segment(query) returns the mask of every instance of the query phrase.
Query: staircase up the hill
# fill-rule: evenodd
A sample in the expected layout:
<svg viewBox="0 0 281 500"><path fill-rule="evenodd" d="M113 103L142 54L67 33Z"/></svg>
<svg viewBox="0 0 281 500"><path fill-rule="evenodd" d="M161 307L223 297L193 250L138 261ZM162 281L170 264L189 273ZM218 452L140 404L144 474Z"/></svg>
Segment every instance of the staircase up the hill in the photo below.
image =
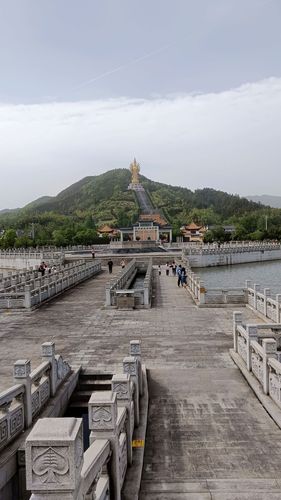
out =
<svg viewBox="0 0 281 500"><path fill-rule="evenodd" d="M155 212L155 210L148 195L145 190L141 190L143 191L135 191L135 192L140 209L141 213L144 214L151 214Z"/></svg>

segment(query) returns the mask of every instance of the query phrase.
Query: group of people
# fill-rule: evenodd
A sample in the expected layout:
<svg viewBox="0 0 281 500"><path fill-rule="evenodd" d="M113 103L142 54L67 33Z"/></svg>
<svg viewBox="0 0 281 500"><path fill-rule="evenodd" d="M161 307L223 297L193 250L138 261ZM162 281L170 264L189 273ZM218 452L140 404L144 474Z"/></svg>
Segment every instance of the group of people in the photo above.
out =
<svg viewBox="0 0 281 500"><path fill-rule="evenodd" d="M56 272L56 266L54 265L51 267L47 266L49 265L43 261L40 265L38 269L38 270L41 274L42 278L45 274L50 274Z"/></svg>
<svg viewBox="0 0 281 500"><path fill-rule="evenodd" d="M187 282L187 276L185 267L184 267L180 264L177 265L175 261L174 261L170 264L168 261L165 266L165 270L166 276L170 276L170 270L172 271L172 275L176 277L177 277L177 281L178 287L182 286L185 287ZM158 271L159 275L161 275L161 271L162 269L160 264L158 267Z"/></svg>

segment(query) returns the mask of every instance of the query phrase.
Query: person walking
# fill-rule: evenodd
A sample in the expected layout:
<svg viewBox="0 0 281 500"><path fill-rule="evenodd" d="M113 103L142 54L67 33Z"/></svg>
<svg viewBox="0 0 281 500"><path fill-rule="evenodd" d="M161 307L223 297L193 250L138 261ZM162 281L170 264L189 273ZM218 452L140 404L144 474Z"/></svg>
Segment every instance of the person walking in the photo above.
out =
<svg viewBox="0 0 281 500"><path fill-rule="evenodd" d="M179 264L176 269L176 274L178 278L177 284L179 288L180 287L181 281L181 272L182 268L181 264Z"/></svg>
<svg viewBox="0 0 281 500"><path fill-rule="evenodd" d="M166 276L169 276L169 272L170 268L169 262L167 262L165 267L166 271Z"/></svg>
<svg viewBox="0 0 281 500"><path fill-rule="evenodd" d="M109 274L113 273L112 272L113 265L113 261L110 259L107 264L108 264Z"/></svg>
<svg viewBox="0 0 281 500"><path fill-rule="evenodd" d="M181 285L182 287L186 287L186 270L183 266L181 272Z"/></svg>
<svg viewBox="0 0 281 500"><path fill-rule="evenodd" d="M120 264L121 264L121 268L124 269L126 265L125 261L123 260L125 259L123 259Z"/></svg>
<svg viewBox="0 0 281 500"><path fill-rule="evenodd" d="M172 270L173 276L176 276L176 266L177 268L175 261L173 261L172 264Z"/></svg>
<svg viewBox="0 0 281 500"><path fill-rule="evenodd" d="M158 268L158 273L160 277L161 275L161 266L159 263Z"/></svg>

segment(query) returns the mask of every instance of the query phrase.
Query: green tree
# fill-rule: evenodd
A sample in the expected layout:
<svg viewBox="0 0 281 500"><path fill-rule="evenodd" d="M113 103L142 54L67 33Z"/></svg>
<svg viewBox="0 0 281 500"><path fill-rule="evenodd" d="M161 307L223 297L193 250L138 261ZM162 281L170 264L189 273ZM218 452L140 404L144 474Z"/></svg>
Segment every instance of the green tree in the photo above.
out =
<svg viewBox="0 0 281 500"><path fill-rule="evenodd" d="M32 247L34 243L32 239L25 235L16 238L14 246L17 248L25 248Z"/></svg>
<svg viewBox="0 0 281 500"><path fill-rule="evenodd" d="M1 246L6 249L14 247L17 236L16 231L13 229L7 229L1 239Z"/></svg>

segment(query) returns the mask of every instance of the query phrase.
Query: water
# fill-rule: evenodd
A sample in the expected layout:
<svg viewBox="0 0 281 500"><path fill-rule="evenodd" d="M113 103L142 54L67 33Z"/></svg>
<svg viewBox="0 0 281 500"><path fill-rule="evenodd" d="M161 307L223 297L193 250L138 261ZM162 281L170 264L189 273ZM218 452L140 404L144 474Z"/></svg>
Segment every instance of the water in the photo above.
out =
<svg viewBox="0 0 281 500"><path fill-rule="evenodd" d="M232 287L241 287L245 286L245 281L248 279L253 282L261 285L261 291L265 288L271 288L271 296L281 292L281 261L272 261L274 262L253 263L229 266L225 266L210 268L193 269L194 272L205 282L206 286L211 288Z"/></svg>

